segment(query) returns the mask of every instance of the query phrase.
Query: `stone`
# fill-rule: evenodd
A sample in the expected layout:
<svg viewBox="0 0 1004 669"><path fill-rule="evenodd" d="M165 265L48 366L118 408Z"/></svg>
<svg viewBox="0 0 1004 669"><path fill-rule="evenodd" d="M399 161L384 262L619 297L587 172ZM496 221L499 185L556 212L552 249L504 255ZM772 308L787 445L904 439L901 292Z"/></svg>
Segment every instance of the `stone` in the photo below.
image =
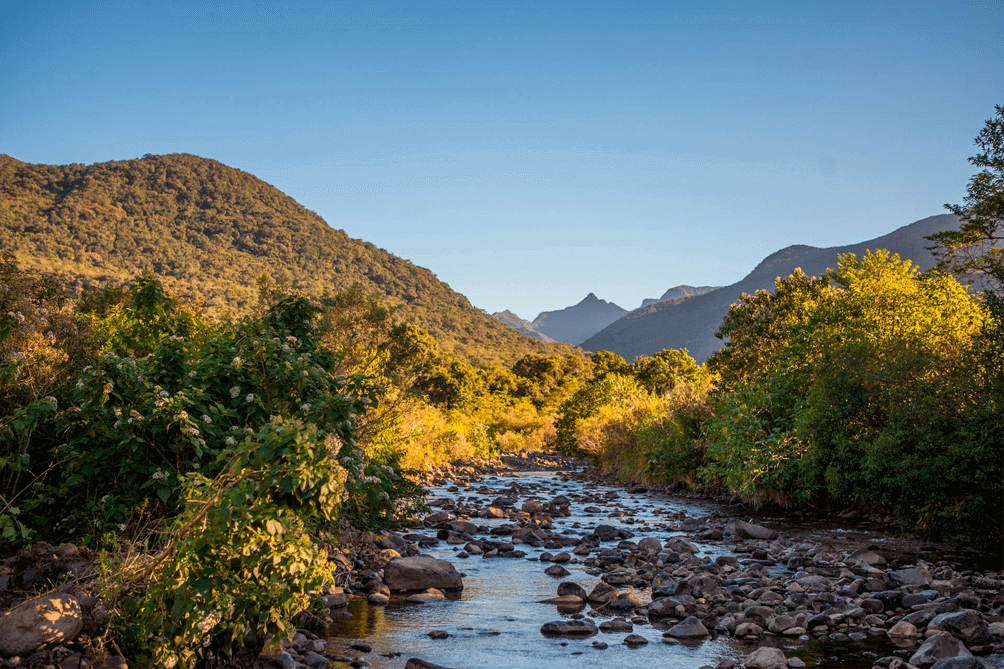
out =
<svg viewBox="0 0 1004 669"><path fill-rule="evenodd" d="M405 665L403 669L450 669L441 665L437 665L417 658L410 658Z"/></svg>
<svg viewBox="0 0 1004 669"><path fill-rule="evenodd" d="M662 549L662 544L657 539L650 537L642 538L638 543L638 548L643 551L649 554L654 554L659 553Z"/></svg>
<svg viewBox="0 0 1004 669"><path fill-rule="evenodd" d="M76 639L83 627L83 619L80 606L76 598L69 594L55 593L29 600L0 616L0 655L9 656L26 656L38 649L49 644L66 643Z"/></svg>
<svg viewBox="0 0 1004 669"><path fill-rule="evenodd" d="M385 606L389 604L390 599L386 594L375 592L368 595L367 599L370 604L377 606Z"/></svg>
<svg viewBox="0 0 1004 669"><path fill-rule="evenodd" d="M804 669L806 666L805 662L800 658L796 657L792 657L787 659L786 663L789 669Z"/></svg>
<svg viewBox="0 0 1004 669"><path fill-rule="evenodd" d="M560 578L568 575L571 573L569 571L560 565L554 564L545 569L544 572L546 574L553 577Z"/></svg>
<svg viewBox="0 0 1004 669"><path fill-rule="evenodd" d="M583 599L574 595L562 595L560 596L538 601L538 603L561 606L571 606L578 605L583 603Z"/></svg>
<svg viewBox="0 0 1004 669"><path fill-rule="evenodd" d="M391 560L384 568L384 582L391 591L401 591L424 590L431 588L435 588L447 590L457 590L463 588L462 578L453 565L446 561L420 555L416 556Z"/></svg>
<svg viewBox="0 0 1004 669"><path fill-rule="evenodd" d="M623 632L631 632L633 629L633 623L621 617L617 617L610 620L604 621L599 625L599 629L604 632L610 633Z"/></svg>
<svg viewBox="0 0 1004 669"><path fill-rule="evenodd" d="M888 636L901 638L914 637L917 633L917 627L911 623L900 620L891 628L887 632Z"/></svg>
<svg viewBox="0 0 1004 669"><path fill-rule="evenodd" d="M988 633L995 637L1004 637L1004 622L995 622L989 625L988 629Z"/></svg>
<svg viewBox="0 0 1004 669"><path fill-rule="evenodd" d="M609 541L620 537L621 534L619 529L610 525L602 524L596 527L593 533L601 541Z"/></svg>
<svg viewBox="0 0 1004 669"><path fill-rule="evenodd" d="M445 639L449 637L449 633L444 630L434 630L427 633L427 636L434 640L438 640Z"/></svg>
<svg viewBox="0 0 1004 669"><path fill-rule="evenodd" d="M708 636L709 632L700 620L693 616L689 616L680 623L672 627L668 630L668 634L675 638L699 638Z"/></svg>
<svg viewBox="0 0 1004 669"><path fill-rule="evenodd" d="M624 644L630 646L639 646L644 645L649 643L646 638L636 634L631 634L624 638Z"/></svg>
<svg viewBox="0 0 1004 669"><path fill-rule="evenodd" d="M758 624L751 622L744 622L737 625L735 631L735 636L739 637L754 636L758 636L762 635L764 630Z"/></svg>
<svg viewBox="0 0 1004 669"><path fill-rule="evenodd" d="M601 581L594 588L587 596L588 601L596 603L606 603L616 596L617 592L615 588L606 583Z"/></svg>
<svg viewBox="0 0 1004 669"><path fill-rule="evenodd" d="M592 636L598 633L598 628L590 622L583 620L560 620L543 624L540 632L546 636L571 637L587 637Z"/></svg>
<svg viewBox="0 0 1004 669"><path fill-rule="evenodd" d="M725 533L736 537L742 539L772 540L778 538L778 533L763 526L733 519L726 524Z"/></svg>
<svg viewBox="0 0 1004 669"><path fill-rule="evenodd" d="M311 669L329 669L331 663L327 658L313 651L309 651L304 657L304 663Z"/></svg>
<svg viewBox="0 0 1004 669"><path fill-rule="evenodd" d="M949 634L935 634L925 641L909 660L910 664L923 669L930 667L940 660L958 657L968 657L972 655L962 642Z"/></svg>
<svg viewBox="0 0 1004 669"><path fill-rule="evenodd" d="M782 633L791 628L796 626L795 619L788 615L780 615L771 619L768 624L768 630L773 633Z"/></svg>
<svg viewBox="0 0 1004 669"><path fill-rule="evenodd" d="M933 618L928 625L927 629L947 632L969 644L981 644L990 636L988 628L978 613L970 610L964 610L955 612L943 613Z"/></svg>
<svg viewBox="0 0 1004 669"><path fill-rule="evenodd" d="M399 551L407 546L407 542L401 537L392 533L388 533L378 537L375 541L375 544L382 549L391 549Z"/></svg>
<svg viewBox="0 0 1004 669"><path fill-rule="evenodd" d="M847 559L847 562L871 566L876 565L882 565L886 564L886 560L883 557L872 551L867 549L859 549L850 554Z"/></svg>
<svg viewBox="0 0 1004 669"><path fill-rule="evenodd" d="M884 575L884 580L890 588L897 588L907 586L926 586L930 583L921 572L914 568L908 568L900 570L886 572Z"/></svg>
<svg viewBox="0 0 1004 669"><path fill-rule="evenodd" d="M332 594L324 595L323 598L324 603L327 608L337 608L345 606L348 604L349 598L347 594L343 593Z"/></svg>
<svg viewBox="0 0 1004 669"><path fill-rule="evenodd" d="M939 661L934 664L931 669L984 669L985 665L981 662L979 658L972 656L960 656L944 659Z"/></svg>
<svg viewBox="0 0 1004 669"><path fill-rule="evenodd" d="M430 588L425 591L408 596L405 600L406 602L417 603L428 603L445 600L445 595L440 589Z"/></svg>
<svg viewBox="0 0 1004 669"><path fill-rule="evenodd" d="M625 592L617 595L617 596L607 603L607 607L614 610L629 610L641 606L641 602L638 596L633 592Z"/></svg>
<svg viewBox="0 0 1004 669"><path fill-rule="evenodd" d="M572 581L564 581L557 586L557 593L559 596L568 595L573 595L583 600L587 598L587 593L583 587Z"/></svg>
<svg viewBox="0 0 1004 669"><path fill-rule="evenodd" d="M786 665L786 659L784 653L780 649L771 647L761 647L746 656L743 663L747 669L768 669L771 667L782 666Z"/></svg>

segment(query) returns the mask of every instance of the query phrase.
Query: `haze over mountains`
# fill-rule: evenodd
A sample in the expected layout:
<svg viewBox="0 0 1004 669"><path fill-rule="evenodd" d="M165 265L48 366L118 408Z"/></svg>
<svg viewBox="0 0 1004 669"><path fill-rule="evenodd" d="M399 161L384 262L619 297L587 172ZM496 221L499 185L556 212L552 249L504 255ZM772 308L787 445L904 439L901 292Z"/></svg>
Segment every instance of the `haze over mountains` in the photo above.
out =
<svg viewBox="0 0 1004 669"><path fill-rule="evenodd" d="M573 344L587 339L629 312L613 303L598 298L591 292L584 299L575 305L559 310L541 312L534 321L528 322L507 310L493 314L496 319L525 334L547 341L555 341Z"/></svg>
<svg viewBox="0 0 1004 669"><path fill-rule="evenodd" d="M642 354L651 354L667 348L686 348L698 362L703 362L724 344L714 336L730 306L743 293L751 294L760 289L773 290L776 277L786 277L798 267L809 276L817 276L837 266L837 254L854 253L860 258L869 250L884 249L910 260L923 271L935 266L935 259L927 248L933 244L924 238L937 232L957 228L959 222L953 215L945 214L924 219L900 228L889 234L862 243L838 247L820 248L801 245L790 246L767 257L749 274L737 283L700 295L669 300L632 311L580 344L589 351L610 350L623 356L629 361Z"/></svg>
<svg viewBox="0 0 1004 669"><path fill-rule="evenodd" d="M573 347L524 337L473 306L429 271L336 229L274 187L244 172L195 155L176 154L88 165L34 165L0 154L0 249L14 253L21 267L55 273L74 287L118 283L144 272L156 273L168 289L187 297L210 313L244 313L257 303L256 277L264 273L315 296L359 284L365 293L381 295L384 304L396 308L395 318L423 328L438 340L442 352L476 362L512 362L528 352L543 355L573 353Z"/></svg>
<svg viewBox="0 0 1004 669"><path fill-rule="evenodd" d="M643 308L661 302L674 299L686 298L707 293L717 289L717 286L708 286L696 287L685 285L681 285L669 289L659 298L655 299L649 298L643 300L640 308Z"/></svg>

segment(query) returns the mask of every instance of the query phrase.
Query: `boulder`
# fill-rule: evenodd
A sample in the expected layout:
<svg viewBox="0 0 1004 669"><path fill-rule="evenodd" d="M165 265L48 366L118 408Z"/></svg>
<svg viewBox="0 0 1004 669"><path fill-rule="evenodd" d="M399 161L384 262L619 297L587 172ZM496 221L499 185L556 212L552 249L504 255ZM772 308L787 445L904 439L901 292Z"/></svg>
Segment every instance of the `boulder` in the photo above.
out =
<svg viewBox="0 0 1004 669"><path fill-rule="evenodd" d="M638 543L638 548L643 551L650 554L656 554L662 550L662 544L657 539L650 537L642 538Z"/></svg>
<svg viewBox="0 0 1004 669"><path fill-rule="evenodd" d="M584 620L560 620L543 624L540 632L546 636L554 636L575 637L582 638L592 636L598 633L598 628L593 624Z"/></svg>
<svg viewBox="0 0 1004 669"><path fill-rule="evenodd" d="M914 568L908 568L899 570L886 572L884 575L884 580L890 588L897 588L907 586L926 586L930 584L923 574L918 570Z"/></svg>
<svg viewBox="0 0 1004 669"><path fill-rule="evenodd" d="M741 539L771 540L778 538L778 533L763 526L733 519L726 524L725 533Z"/></svg>
<svg viewBox="0 0 1004 669"><path fill-rule="evenodd" d="M972 655L966 647L957 639L949 634L935 634L927 639L908 661L911 665L925 669L932 666L940 660L959 657L971 657Z"/></svg>
<svg viewBox="0 0 1004 669"><path fill-rule="evenodd" d="M441 590L434 588L429 588L423 592L414 594L409 596L405 599L406 602L417 603L429 603L438 601L442 601L446 599L444 594Z"/></svg>
<svg viewBox="0 0 1004 669"><path fill-rule="evenodd" d="M0 655L9 656L27 656L45 645L68 643L77 637L83 628L83 619L80 606L76 598L68 594L54 593L27 601L0 616Z"/></svg>
<svg viewBox="0 0 1004 669"><path fill-rule="evenodd" d="M420 555L416 556L391 560L384 568L384 582L390 590L395 592L417 590L426 590L430 588L435 588L447 590L458 590L463 588L462 578L453 565L446 561Z"/></svg>
<svg viewBox="0 0 1004 669"><path fill-rule="evenodd" d="M422 660L418 658L410 658L405 665L403 669L449 669L449 668Z"/></svg>
<svg viewBox="0 0 1004 669"><path fill-rule="evenodd" d="M782 666L786 666L786 659L784 653L780 649L771 647L761 647L746 656L743 664L748 669L767 669L771 667Z"/></svg>
<svg viewBox="0 0 1004 669"><path fill-rule="evenodd" d="M931 669L983 669L990 665L985 665L979 658L972 656L960 656L944 659L939 661L934 664Z"/></svg>
<svg viewBox="0 0 1004 669"><path fill-rule="evenodd" d="M649 643L646 638L636 634L629 634L623 641L625 645L632 646L637 646L644 645Z"/></svg>
<svg viewBox="0 0 1004 669"><path fill-rule="evenodd" d="M850 554L847 559L847 562L851 563L871 566L876 565L882 565L886 564L886 560L883 557L872 551L867 549L859 549Z"/></svg>
<svg viewBox="0 0 1004 669"><path fill-rule="evenodd" d="M642 605L638 596L633 592L626 592L618 595L611 601L606 604L610 609L617 610L627 610L636 608Z"/></svg>
<svg viewBox="0 0 1004 669"><path fill-rule="evenodd" d="M700 620L693 616L689 616L680 623L670 628L667 633L674 638L699 638L708 636L709 632Z"/></svg>
<svg viewBox="0 0 1004 669"><path fill-rule="evenodd" d="M560 596L569 595L573 595L583 600L587 598L587 593L583 587L572 581L565 581L560 583L557 588L557 594Z"/></svg>
<svg viewBox="0 0 1004 669"><path fill-rule="evenodd" d="M606 603L616 596L617 592L615 588L607 583L600 581L588 595L587 598L590 602L599 603Z"/></svg>
<svg viewBox="0 0 1004 669"><path fill-rule="evenodd" d="M917 630L916 626L906 621L901 620L887 631L888 636L895 638L904 638L913 637L917 634Z"/></svg>
<svg viewBox="0 0 1004 669"><path fill-rule="evenodd" d="M978 613L970 610L965 610L940 614L933 618L928 625L927 629L947 632L969 644L981 644L987 640L990 635L988 628Z"/></svg>

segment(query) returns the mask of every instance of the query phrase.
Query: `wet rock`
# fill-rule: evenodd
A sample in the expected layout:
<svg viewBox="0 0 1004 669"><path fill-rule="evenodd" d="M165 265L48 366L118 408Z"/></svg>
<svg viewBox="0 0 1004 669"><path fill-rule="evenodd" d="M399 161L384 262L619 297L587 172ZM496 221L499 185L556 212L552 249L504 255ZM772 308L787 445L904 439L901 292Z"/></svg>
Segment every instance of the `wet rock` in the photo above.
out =
<svg viewBox="0 0 1004 669"><path fill-rule="evenodd" d="M541 628L541 633L547 636L570 637L577 637L579 638L592 636L598 633L598 628L590 622L583 620L562 620L545 623Z"/></svg>
<svg viewBox="0 0 1004 669"><path fill-rule="evenodd" d="M544 573L550 576L560 578L568 575L571 573L569 571L560 565L554 564L545 569Z"/></svg>
<svg viewBox="0 0 1004 669"><path fill-rule="evenodd" d="M621 535L621 531L617 528L610 525L602 524L596 527L593 533L600 541L610 541L619 538Z"/></svg>
<svg viewBox="0 0 1004 669"><path fill-rule="evenodd" d="M910 623L901 620L888 630L887 635L894 638L911 638L916 636L918 630L916 626Z"/></svg>
<svg viewBox="0 0 1004 669"><path fill-rule="evenodd" d="M337 608L345 606L348 604L349 598L347 594L343 593L335 593L322 596L324 604L327 608Z"/></svg>
<svg viewBox="0 0 1004 669"><path fill-rule="evenodd" d="M962 656L958 657L944 659L937 662L933 665L931 669L984 669L989 665L985 665L979 658L971 656Z"/></svg>
<svg viewBox="0 0 1004 669"><path fill-rule="evenodd" d="M391 549L399 551L407 546L407 542L401 537L392 533L388 533L378 537L375 541L375 544L382 549Z"/></svg>
<svg viewBox="0 0 1004 669"><path fill-rule="evenodd" d="M762 647L747 655L743 663L747 669L768 669L772 667L786 666L786 659L784 653L779 648L766 647Z"/></svg>
<svg viewBox="0 0 1004 669"><path fill-rule="evenodd" d="M445 594L440 589L430 588L425 591L408 596L405 600L406 602L417 603L428 603L446 600Z"/></svg>
<svg viewBox="0 0 1004 669"><path fill-rule="evenodd" d="M370 593L367 597L368 602L373 605L378 606L385 606L389 604L390 599L388 595L377 592L373 592L375 593Z"/></svg>
<svg viewBox="0 0 1004 669"><path fill-rule="evenodd" d="M972 653L956 638L948 634L937 634L927 639L909 660L910 664L923 669L930 667L940 660L959 657L971 657Z"/></svg>
<svg viewBox="0 0 1004 669"><path fill-rule="evenodd" d="M560 607L565 606L575 606L583 603L583 599L574 595L562 595L560 596L538 601L540 603L552 605L556 605Z"/></svg>
<svg viewBox="0 0 1004 669"><path fill-rule="evenodd" d="M616 596L616 589L608 584L600 581L587 596L588 601L596 603L606 603Z"/></svg>
<svg viewBox="0 0 1004 669"><path fill-rule="evenodd" d="M449 668L419 659L420 658L410 658L405 665L403 669L449 669Z"/></svg>
<svg viewBox="0 0 1004 669"><path fill-rule="evenodd" d="M435 640L439 640L448 638L450 636L448 632L444 630L434 630L427 633L427 636Z"/></svg>
<svg viewBox="0 0 1004 669"><path fill-rule="evenodd" d="M42 646L58 643L65 643L74 640L83 628L83 619L79 603L73 595L57 593L47 595L30 600L5 613L0 618L0 655L11 656L27 656Z"/></svg>
<svg viewBox="0 0 1004 669"><path fill-rule="evenodd" d="M557 586L557 593L559 596L568 595L573 595L583 600L587 599L588 595L583 587L573 581L564 581Z"/></svg>
<svg viewBox="0 0 1004 669"><path fill-rule="evenodd" d="M657 539L650 537L645 537L639 541L637 545L639 550L643 551L649 554L654 554L659 553L662 549L662 545Z"/></svg>
<svg viewBox="0 0 1004 669"><path fill-rule="evenodd" d="M630 646L639 646L644 645L649 643L647 639L639 635L635 634L627 635L624 640L624 644Z"/></svg>
<svg viewBox="0 0 1004 669"><path fill-rule="evenodd" d="M621 617L601 622L599 626L600 631L611 633L631 632L633 629L633 623Z"/></svg>
<svg viewBox="0 0 1004 669"><path fill-rule="evenodd" d="M327 658L313 651L309 651L304 656L304 664L311 669L329 669L331 663Z"/></svg>
<svg viewBox="0 0 1004 669"><path fill-rule="evenodd" d="M940 614L933 618L928 625L927 629L947 632L969 644L979 644L985 642L990 635L987 625L983 621L979 614L974 611L962 611Z"/></svg>
<svg viewBox="0 0 1004 669"><path fill-rule="evenodd" d="M754 636L759 636L763 634L764 630L758 624L751 622L744 622L737 625L734 632L735 636L739 637Z"/></svg>
<svg viewBox="0 0 1004 669"><path fill-rule="evenodd" d="M870 566L887 564L883 557L872 551L867 549L860 549L851 553L848 557L846 561L850 563L866 565Z"/></svg>
<svg viewBox="0 0 1004 669"><path fill-rule="evenodd" d="M626 592L618 595L613 599L607 603L607 607L613 610L629 610L641 606L641 602L638 596L633 592Z"/></svg>
<svg viewBox="0 0 1004 669"><path fill-rule="evenodd" d="M431 588L437 588L447 590L457 590L463 588L462 578L453 565L446 561L436 559L426 556L405 557L390 561L384 568L384 582L391 591L425 590Z"/></svg>
<svg viewBox="0 0 1004 669"><path fill-rule="evenodd" d="M926 586L930 583L918 569L912 568L886 572L883 577L885 581L890 588L897 588L907 586Z"/></svg>
<svg viewBox="0 0 1004 669"><path fill-rule="evenodd" d="M768 630L773 633L780 634L797 625L795 619L788 615L782 615L772 618L768 624Z"/></svg>
<svg viewBox="0 0 1004 669"><path fill-rule="evenodd" d="M728 521L725 528L725 533L732 536L742 539L772 540L778 538L778 532L759 525L733 519Z"/></svg>
<svg viewBox="0 0 1004 669"><path fill-rule="evenodd" d="M668 634L675 638L699 638L708 636L709 632L700 620L693 616L689 616L680 623L672 627L668 630Z"/></svg>

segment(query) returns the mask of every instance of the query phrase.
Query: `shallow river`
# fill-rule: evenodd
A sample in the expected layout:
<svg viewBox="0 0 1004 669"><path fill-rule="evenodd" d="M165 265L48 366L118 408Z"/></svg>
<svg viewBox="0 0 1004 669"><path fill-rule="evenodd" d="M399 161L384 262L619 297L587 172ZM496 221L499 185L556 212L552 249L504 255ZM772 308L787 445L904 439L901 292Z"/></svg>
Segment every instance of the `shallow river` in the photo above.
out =
<svg viewBox="0 0 1004 669"><path fill-rule="evenodd" d="M537 602L555 596L558 583L572 579L589 591L600 579L585 572L585 566L575 559L564 565L571 573L559 579L543 574L548 564L535 559L547 549L517 545L528 554L523 558L456 557L463 547L443 543L422 549L425 554L452 562L464 575L464 588L458 600L424 604L411 604L393 600L387 607L370 606L364 597L351 602L347 611L351 617L337 618L326 631L329 652L359 658L376 668L400 669L411 656L454 669L508 669L602 667L616 668L659 667L694 669L732 657L738 664L753 647L726 634L690 644L668 645L661 642L666 626L655 623L635 624L632 632L604 633L585 639L547 638L540 633L541 624L566 618L552 605ZM528 473L519 475L486 477L481 484L491 488L491 494L477 492L478 485L448 493L446 488L430 488L430 500L438 497L489 499L508 493L511 482L540 487L534 494L521 496L516 507L528 498L545 502L558 494L570 497L572 516L553 519L554 531L574 536L589 534L598 523L619 526L634 532L633 542L651 536L663 541L671 536L685 535L703 551L697 557L731 554L729 545L719 542L704 544L683 533L663 530L667 515L682 512L696 519L721 509L713 505L646 494L629 494L623 489L563 480L561 476L548 473ZM875 658L892 654L895 648L885 637L872 637L863 643L821 644L807 638L772 637L772 643L803 658L808 666L853 668L871 667ZM820 538L866 543L877 538L837 529L821 530ZM617 497L606 500L601 513L585 513L584 508L594 504L596 495L616 491ZM622 642L629 633L644 636L649 644L629 647ZM599 623L607 618L587 608L581 612ZM449 638L433 640L427 634L434 630L447 631ZM474 519L476 523L494 526L510 520ZM373 648L368 653L351 648L361 643ZM643 602L649 601L649 591L637 592ZM585 493L594 499L586 503L576 499ZM609 644L607 649L594 648L595 641ZM768 571L784 573L784 566L774 566ZM634 514L618 518L619 510ZM435 531L417 530L435 536Z"/></svg>

